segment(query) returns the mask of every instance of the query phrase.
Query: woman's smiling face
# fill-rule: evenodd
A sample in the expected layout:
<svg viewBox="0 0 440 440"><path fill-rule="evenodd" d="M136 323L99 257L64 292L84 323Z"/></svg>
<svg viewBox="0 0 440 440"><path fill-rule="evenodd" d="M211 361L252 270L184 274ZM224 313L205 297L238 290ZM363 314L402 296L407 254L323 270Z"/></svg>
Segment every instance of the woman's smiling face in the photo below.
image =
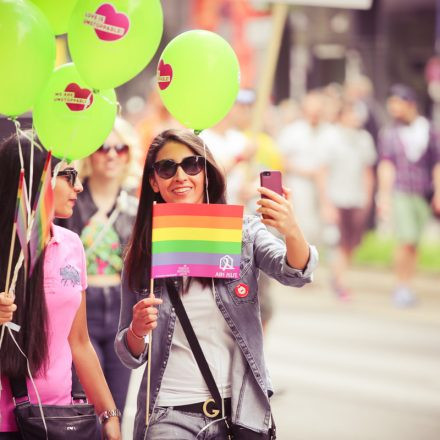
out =
<svg viewBox="0 0 440 440"><path fill-rule="evenodd" d="M204 169L199 173L195 175L190 175L186 174L182 167L178 166L175 175L167 179L162 178L154 171L150 179L150 183L155 193L159 192L166 203L204 203L205 181L205 173ZM177 163L190 156L197 155L187 146L179 142L171 141L165 144L157 154L156 158L156 162L163 160L171 160Z"/></svg>

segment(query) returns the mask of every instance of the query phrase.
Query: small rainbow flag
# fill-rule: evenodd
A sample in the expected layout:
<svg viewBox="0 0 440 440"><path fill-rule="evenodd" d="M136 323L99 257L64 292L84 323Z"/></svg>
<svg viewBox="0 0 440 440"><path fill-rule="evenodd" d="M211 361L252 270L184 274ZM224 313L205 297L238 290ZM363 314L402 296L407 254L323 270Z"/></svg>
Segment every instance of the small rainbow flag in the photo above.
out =
<svg viewBox="0 0 440 440"><path fill-rule="evenodd" d="M45 163L34 204L33 211L34 217L30 239L30 276L32 273L36 262L47 242L50 233L50 229L54 214L54 204L53 191L51 181L51 152L49 152Z"/></svg>
<svg viewBox="0 0 440 440"><path fill-rule="evenodd" d="M153 205L152 242L152 278L159 278L181 276L223 278L239 278L240 270L243 211L243 206L218 204L184 204L165 203Z"/></svg>
<svg viewBox="0 0 440 440"><path fill-rule="evenodd" d="M24 173L24 169L21 169L20 174L17 195L16 209L15 214L14 221L16 225L16 232L20 242L22 249L25 263L25 267L27 267L28 261L27 233L28 227L28 214L27 209L28 201L25 178Z"/></svg>

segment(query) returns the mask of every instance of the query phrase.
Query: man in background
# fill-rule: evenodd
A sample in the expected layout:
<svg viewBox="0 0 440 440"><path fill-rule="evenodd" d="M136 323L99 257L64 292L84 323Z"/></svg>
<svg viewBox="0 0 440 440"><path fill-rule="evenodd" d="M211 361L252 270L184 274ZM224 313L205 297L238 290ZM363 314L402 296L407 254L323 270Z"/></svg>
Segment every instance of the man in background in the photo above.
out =
<svg viewBox="0 0 440 440"><path fill-rule="evenodd" d="M430 203L435 214L440 213L440 147L439 140L428 120L419 114L416 94L410 87L399 84L393 86L387 104L387 109L393 121L391 125L382 131L379 140L380 163L378 169L379 188L378 193L378 215L386 220L392 214L396 236L398 243L395 256L395 270L397 282L393 295L393 300L396 306L403 307L414 305L416 297L410 285L416 269L418 245L424 228L430 216Z"/></svg>

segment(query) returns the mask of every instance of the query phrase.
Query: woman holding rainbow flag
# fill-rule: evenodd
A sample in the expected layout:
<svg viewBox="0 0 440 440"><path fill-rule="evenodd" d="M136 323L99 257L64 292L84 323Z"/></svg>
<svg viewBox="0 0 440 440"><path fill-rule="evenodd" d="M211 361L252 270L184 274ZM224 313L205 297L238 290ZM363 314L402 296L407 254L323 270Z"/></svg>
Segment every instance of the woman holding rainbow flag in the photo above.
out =
<svg viewBox="0 0 440 440"><path fill-rule="evenodd" d="M125 262L122 287L122 306L118 333L115 342L116 351L124 364L133 369L148 362L138 395L138 408L135 421L134 439L162 440L171 438L182 439L275 439L269 399L273 392L263 356L263 340L257 288L258 272L262 270L283 284L298 287L311 282L311 275L317 263L317 251L307 244L297 223L289 197L290 191L284 187L284 197L264 188L258 190L265 198L260 199L258 212L266 217L248 216L240 220L240 248L239 278L220 279L186 276L194 265L194 253L204 239L209 243L209 231L215 236L215 224L234 224L234 218L207 217L208 234L201 232L182 252L188 256L188 264L182 266L181 278L167 278L163 271L154 285L158 273L155 266L155 241L160 234L155 229L155 222L166 224L165 219L156 220L157 208L170 206L168 211L182 212L183 204L192 204L199 217L175 216L189 233L196 224L202 224L203 211L208 217L214 208L221 217L221 205L236 211L240 207L226 206L224 176L201 139L188 130L167 130L158 135L150 146L144 168L139 208ZM268 232L265 225L274 226L285 238L285 244ZM176 228L169 227L164 235L172 242ZM226 266L235 264L232 257L228 256L219 264ZM225 233L218 231L235 238L235 231ZM206 259L210 258L208 249Z"/></svg>
<svg viewBox="0 0 440 440"><path fill-rule="evenodd" d="M87 332L85 292L87 285L84 249L78 236L69 230L52 224L53 215L59 218L67 218L71 216L78 195L83 189L74 168L56 159L50 160L50 155L35 143L31 146L32 133L28 132L5 139L0 146L0 240L2 247L0 254L0 314L1 336L0 365L1 369L0 428L0 439L22 439L13 415L14 403L9 380L25 380L31 404L66 405L71 404L72 372L72 361L88 399L94 404L97 414L111 415L103 426L104 438L116 440L121 438L119 420L114 413L115 405ZM10 277L12 262L20 261L23 254L27 254L26 228L28 221L19 217L30 211L30 206L36 206L33 210L35 228L31 227L30 251L16 277ZM29 180L33 178L28 202L22 176ZM52 174L56 174L55 187L51 186ZM20 180L19 193L13 189ZM24 208L22 214L18 213L20 206ZM15 240L15 231L21 240Z"/></svg>

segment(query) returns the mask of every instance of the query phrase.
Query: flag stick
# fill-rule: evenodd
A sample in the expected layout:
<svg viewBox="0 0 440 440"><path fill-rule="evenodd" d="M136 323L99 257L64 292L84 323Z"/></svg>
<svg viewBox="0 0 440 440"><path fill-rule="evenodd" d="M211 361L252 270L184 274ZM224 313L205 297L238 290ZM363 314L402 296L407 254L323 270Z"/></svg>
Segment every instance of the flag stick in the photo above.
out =
<svg viewBox="0 0 440 440"><path fill-rule="evenodd" d="M150 394L151 390L150 387L151 367L151 363L152 359L151 358L152 336L153 333L151 329L149 335L148 351L147 374L147 382L146 405L146 425L148 428L149 424L149 416L150 398ZM154 297L153 296L154 288L154 278L150 275L151 276L150 281L150 298Z"/></svg>
<svg viewBox="0 0 440 440"><path fill-rule="evenodd" d="M251 136L255 139L257 135L261 130L263 124L264 112L269 101L277 62L279 55L279 50L281 43L283 30L289 9L289 4L278 2L273 6L272 19L272 24L273 22L271 37L265 57L263 71L258 84L256 102L253 110L251 126Z"/></svg>
<svg viewBox="0 0 440 440"><path fill-rule="evenodd" d="M16 223L14 220L13 226L11 240L9 256L7 271L6 281L5 286L5 293L6 297L9 297L9 284L11 271L13 255L15 246L16 230Z"/></svg>
<svg viewBox="0 0 440 440"><path fill-rule="evenodd" d="M249 139L252 143L256 144L258 140L258 135L262 130L264 122L264 114L270 99L270 96L273 85L273 81L277 64L284 26L288 15L289 5L281 2L274 3L272 14L272 29L270 42L267 48L263 65L263 70L258 83L256 101L253 108L250 129ZM246 178L248 182L254 181L257 171L255 163L249 162Z"/></svg>

